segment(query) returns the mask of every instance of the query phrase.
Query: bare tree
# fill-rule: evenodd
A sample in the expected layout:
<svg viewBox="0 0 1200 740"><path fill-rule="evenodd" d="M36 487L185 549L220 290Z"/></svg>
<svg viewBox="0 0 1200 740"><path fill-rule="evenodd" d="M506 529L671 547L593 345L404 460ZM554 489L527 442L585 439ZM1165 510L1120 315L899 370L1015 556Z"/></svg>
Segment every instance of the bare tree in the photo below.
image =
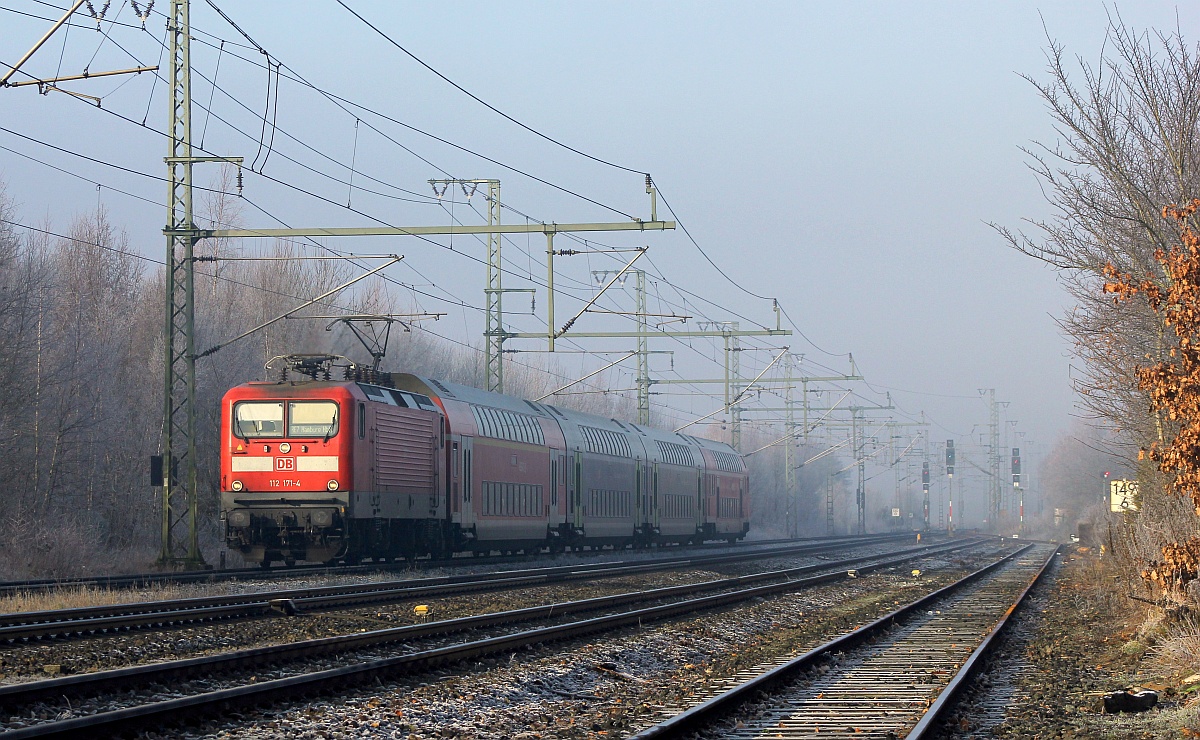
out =
<svg viewBox="0 0 1200 740"><path fill-rule="evenodd" d="M1109 280L1169 295L1173 282L1159 257L1179 242L1179 226L1163 209L1191 202L1200 192L1200 53L1177 32L1135 31L1116 16L1110 24L1102 56L1094 65L1081 59L1070 65L1062 45L1049 42L1047 79L1029 78L1045 102L1054 121L1059 142L1026 150L1055 214L1050 219L1033 223L1034 235L997 227L1011 246L1058 269L1064 286L1077 304L1060 322L1082 362L1074 368L1080 406L1099 430L1094 436L1102 447L1118 455L1125 469L1138 472L1144 509L1138 518L1107 519L1113 530L1108 542L1118 547L1131 574L1172 543L1194 541L1200 520L1168 494L1169 479L1147 464L1138 464L1138 453L1176 438L1182 418L1167 413L1149 384L1139 384L1138 367L1168 362L1180 349L1179 337L1166 329L1147 301L1114 300L1104 291ZM1094 493L1073 502L1068 494L1074 474L1095 476L1066 461L1081 457L1057 448L1047 477L1048 489L1058 491L1060 507L1080 517L1108 518L1100 499L1103 481L1094 481ZM1054 484L1055 468L1065 477Z"/></svg>
<svg viewBox="0 0 1200 740"><path fill-rule="evenodd" d="M1163 335L1146 306L1114 305L1102 292L1104 266L1109 263L1138 279L1165 280L1152 255L1178 238L1176 228L1161 215L1163 206L1185 202L1200 191L1200 58L1178 33L1137 32L1116 18L1109 26L1103 57L1094 65L1079 58L1073 69L1061 44L1049 42L1047 80L1028 77L1047 105L1059 137L1057 143L1036 145L1026 150L1056 215L1047 220L1033 222L1034 235L997 227L1013 247L1061 270L1063 285L1078 303L1060 322L1065 333L1073 339L1082 364L1075 379L1081 406L1097 424L1126 432L1118 438L1124 455L1131 458L1138 448L1161 437L1160 418L1147 412L1149 401L1136 387L1133 363L1148 356L1161 359L1170 349L1174 340Z"/></svg>

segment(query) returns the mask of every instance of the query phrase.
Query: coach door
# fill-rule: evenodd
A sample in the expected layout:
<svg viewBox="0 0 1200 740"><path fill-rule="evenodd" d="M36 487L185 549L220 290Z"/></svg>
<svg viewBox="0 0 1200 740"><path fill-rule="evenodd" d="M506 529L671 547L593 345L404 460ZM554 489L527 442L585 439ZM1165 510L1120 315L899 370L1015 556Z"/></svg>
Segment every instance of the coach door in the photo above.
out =
<svg viewBox="0 0 1200 740"><path fill-rule="evenodd" d="M560 450L550 447L549 454L549 486L548 497L546 506L548 522L553 528L563 520L559 517L560 508L560 478L563 474L560 469L562 454Z"/></svg>
<svg viewBox="0 0 1200 740"><path fill-rule="evenodd" d="M469 527L475 523L473 511L473 437L463 436L461 440L462 473L461 478L461 494L460 501L462 514L461 518L462 526Z"/></svg>
<svg viewBox="0 0 1200 740"><path fill-rule="evenodd" d="M577 450L574 454L573 469L569 485L569 496L571 511L571 519L573 527L577 530L582 530L584 525L582 505L582 452Z"/></svg>
<svg viewBox="0 0 1200 740"><path fill-rule="evenodd" d="M642 525L649 523L648 509L649 505L648 501L649 497L644 484L644 465L641 460L637 460L635 464L635 508L633 513L635 520L634 524L636 529L640 529Z"/></svg>
<svg viewBox="0 0 1200 740"><path fill-rule="evenodd" d="M660 500L659 495L659 463L655 462L652 469L651 476L651 509L653 518L652 523L655 528L661 528Z"/></svg>

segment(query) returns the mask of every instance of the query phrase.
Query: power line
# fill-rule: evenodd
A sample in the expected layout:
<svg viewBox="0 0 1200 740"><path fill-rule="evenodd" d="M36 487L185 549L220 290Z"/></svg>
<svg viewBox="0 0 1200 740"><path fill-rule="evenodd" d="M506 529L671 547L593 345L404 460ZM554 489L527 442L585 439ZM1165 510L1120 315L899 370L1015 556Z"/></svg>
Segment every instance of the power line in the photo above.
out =
<svg viewBox="0 0 1200 740"><path fill-rule="evenodd" d="M277 63L292 74L282 76L285 78L309 88L325 97L336 104L345 104L366 112L419 134L500 167L597 206L618 214L633 219L632 215L575 191L539 177L518 167L501 162L464 146L460 145L382 113L367 106L337 95L318 87L310 82L290 66L276 59ZM376 127L366 122L369 128L387 139L418 159L432 167L448 177L449 173L394 139ZM268 54L231 20L212 2L205 0L241 33L254 44L253 48L265 54ZM263 68L257 61L243 57L232 52L225 52L246 63L256 67ZM214 49L218 47L201 39L196 40ZM581 152L583 156L607 164L604 160L595 158ZM225 90L221 91L240 105L245 106L230 95ZM224 43L227 42L216 35L203 32ZM382 184L387 184L375 178L370 178ZM635 170L628 170L640 174L645 174ZM243 48L252 48L237 44ZM347 111L343 108L344 112L354 115ZM129 25L130 29L137 27ZM611 165L616 167L620 165Z"/></svg>
<svg viewBox="0 0 1200 740"><path fill-rule="evenodd" d="M308 87L321 94L332 101L339 101L404 127L482 159L567 193L630 218L629 214L552 183L516 168L497 161L437 136L411 126L365 106L325 91L314 85L297 73L290 66L283 64L287 69L295 75L292 80ZM509 116L459 85L419 58L361 15L340 0L339 4L378 34L404 53L446 82L499 115L544 139L588 159L629 172L645 175L641 170L625 167L588 154L544 134ZM664 203L686 236L707 262L731 284L738 289L746 294L761 300L775 300L781 311L795 331L809 344L820 352L833 357L846 356L846 353L833 353L823 348L808 337L778 301L750 290L730 277L726 271L722 270L700 245L676 213L663 193L660 186L658 192ZM248 41L252 44L254 49L270 58L269 54L211 0L206 0L218 13L224 19ZM447 174L444 170L438 168L426 159L420 157L409 149L369 124L371 128L387 138L394 143L441 172ZM342 184L348 184L347 182L309 167L285 155L281 155L300 166ZM336 161L284 131L284 135L320 155L331 161ZM223 94L253 114L258 115L223 89L217 86L211 81L215 89L221 89ZM748 317L742 316L716 303L711 303L715 307L746 320L751 321ZM225 120L217 116L218 120L251 139L249 135L241 131ZM254 66L262 66L254 61L231 53L235 57ZM385 197L396 198L400 200L408 200L365 189L368 192ZM689 294L702 300L707 300L702 297L689 291ZM118 44L119 47L137 61L135 57ZM382 181L366 175L371 179L382 184L387 184ZM395 188L414 195L418 194L399 188ZM137 27L131 24L122 24L133 29ZM48 6L57 8L57 6L42 2ZM33 17L39 17L26 13L21 13ZM201 78L207 79L201 72ZM344 163L335 162L344 167ZM266 125L265 115L262 120ZM155 39L160 45L163 43ZM210 114L212 110L206 109Z"/></svg>
<svg viewBox="0 0 1200 740"><path fill-rule="evenodd" d="M319 195L314 192L305 189L280 180L277 178L272 177L260 172L261 173L256 173L268 180L303 193L310 196L310 197L314 197L339 207L344 207L339 203L337 203L329 199ZM574 149L551 138L539 133L515 120L510 118L510 119L522 126L556 144L579 154L583 156L601 163L608 164L612 166L620 168L632 172L637 172L640 174L644 174L637 170L633 170L628 168L622 168L618 165L613 165L613 164ZM346 184L346 182L324 172L317 170L294 159L285 155L280 154L290 161L305 169L321 176L326 177L334 181L342 184ZM214 4L209 0L209 4L216 10L237 30L249 41L253 44L257 50L265 54L265 50L255 42L227 16ZM335 160L322 152L311 146L307 144L301 140L291 135L286 132L283 132L285 136L295 141L299 144L307 148L322 157L341 166L345 166L344 164ZM295 80L326 96L328 100L329 99L337 104L336 100L341 100L345 101L345 99L328 93L326 93L302 78L297 73ZM231 95L223 88L215 84L215 79L214 81L210 81L213 85L214 89L221 89L222 93L233 101L253 114L258 115L246 106L239 100L235 97ZM347 105L352 105L362 110L365 110L375 115L379 115L384 118L392 121L400 125L407 126L407 125L393 119L370 109L353 102L354 101L346 101ZM688 237L702 254L709 263L713 265L713 267L721 271L712 260L708 256L692 236L690 232L687 232L686 227L684 229ZM218 120L227 125L232 129L240 133L244 136L251 138L248 134L220 116L216 116ZM387 38L386 34L383 34L379 29L368 22L343 3L341 3L346 9L358 17L365 23L373 28L373 30ZM519 173L530 177L541 182L544 182L549 185L553 186L553 184L536 177L507 166L493 160L483 157L483 158L496 163L501 166L504 166L509 169L513 169ZM738 284L730 278L722 271L722 275L729 279L734 285L748 294L760 298L765 298L754 293L746 289L742 286ZM388 140L404 149L415 156L419 156L414 153L409 149L390 137L385 134L383 134ZM367 189L365 189L366 191L383 197L396 198L400 200L407 200L409 199L399 198L396 196L392 196L385 193L381 193ZM687 292L691 295L702 300L706 300L710 304L729 312L729 310L711 301L708 301L702 297L688 291ZM362 211L351 208L348 208L348 210L368 218L375 218ZM658 278L662 281L667 283L678 290L683 290L677 286L676 286L664 277L659 274ZM390 41L399 48L407 54L415 59L417 58L414 56L405 49L395 42L389 38L388 40ZM266 211L252 201L247 198L247 202L248 202L257 209L268 215ZM133 120L114 112L114 114L123 119L136 125L137 125L137 122ZM584 199L615 211L620 212L594 200L584 197ZM118 47L132 58L137 59L134 55L127 50L120 46L120 44L116 44ZM232 55L250 64L257 66L253 61L245 59L235 54ZM454 83L438 73L434 70L428 65L424 65L432 71L438 74L444 79L451 84L455 84ZM337 252L328 248L323 245L317 244L314 241L314 245L322 249L327 249L332 252L337 253ZM156 131L152 127L146 126L143 122L142 126L161 135L166 135ZM407 127L428 136L432 135L409 126ZM452 143L437 137L432 137L440 141L446 143L455 147ZM471 259L482 264L482 261L477 258L474 258L469 255L465 255ZM267 121L265 116L258 116L263 122L264 126L266 125ZM501 115L506 115L491 106L486 106L488 107ZM664 197L664 202L667 206L670 211L674 214L674 210L670 208L670 204L666 202L666 200ZM566 290L566 294L578 300L583 300L576 296L571 296L570 292ZM484 101L480 100L473 95L471 96L477 100L482 104L487 105ZM210 107L205 109L210 115L214 115ZM445 246L437 243L427 239L425 241L436 244L445 248ZM462 90L465 94L472 95L470 93L460 87L458 89ZM270 69L271 63L269 55L268 56L268 69ZM125 170L127 171L134 172L137 174L142 174L145 176L152 177L154 176L144 175L144 173L137 173L131 170ZM695 349L689 341L686 346L691 347L694 351ZM435 296L429 296L438 300L446 300ZM412 191L406 191L400 188L395 188L403 192L407 192L412 193ZM514 275L520 275L510 270L505 270ZM277 62L276 69L280 66L286 66ZM381 219L374 219L382 223L387 223ZM381 183L383 182L375 178L369 178ZM461 302L460 298L460 303L466 307L472 307L470 306L466 306L465 302ZM349 113L345 108L340 105L338 106L342 107L343 111ZM412 290L414 289L410 286L403 286ZM477 156L482 156L473 152L469 152ZM712 357L705 358L710 360L715 361ZM743 316L740 318L744 318L748 321L751 320ZM131 25L125 24L121 25L128 25L128 27L136 27ZM425 63L418 59L416 60L423 64ZM160 47L162 47L162 43L163 42L159 41ZM159 80L163 79L157 75L156 76ZM656 270L661 273L661 271L655 266ZM424 278L428 280L428 278L423 275L420 275ZM379 130L372 126L372 130ZM534 281L536 285L540 281ZM736 315L739 315L735 312L730 312ZM417 202L428 202L426 201L414 201ZM791 321L790 315L787 320ZM208 190L207 188L201 188L204 190ZM510 259L510 264L514 264L511 261ZM201 76L204 77L204 76L201 72ZM157 179L164 179L162 178L154 178ZM508 115L504 117L509 118ZM422 160L427 162L429 160ZM389 185L389 187L395 187L390 185ZM569 193L572 191L565 191ZM99 161L97 160L90 160L93 161ZM455 87L459 87L456 84ZM463 147L457 147L461 149ZM471 151L463 149L465 151ZM101 164L107 164L106 162ZM562 188L558 189L566 190ZM117 192L123 192L122 190ZM628 215L627 213L622 215ZM801 333L802 337L803 335L802 331ZM751 322L754 323L759 323L757 322ZM385 185L388 183L383 183ZM792 322L794 327L794 322ZM804 338L807 340L807 337ZM274 124L273 129L274 131ZM683 344L682 342L679 343ZM288 68L290 70L292 69Z"/></svg>
<svg viewBox="0 0 1200 740"><path fill-rule="evenodd" d="M19 133L6 128L0 127L1 130L29 141L43 145L61 152L67 154L133 174L136 174L147 178L162 181L166 181L163 177L152 175L111 163L100 160L45 142L36 139ZM415 287L400 283L387 276L381 276L385 281L393 283L419 294L438 300L445 302L451 302L443 298L419 291ZM287 223L267 211L252 200L248 198L242 198L248 203L257 210L277 222L287 227ZM162 134L152 127L134 121L114 111L107 111L121 119L147 129L153 132ZM339 256L346 256L346 255L325 245L313 241L313 245L320 249L323 249ZM471 345L454 340L427 329L422 329L445 340L464 346L471 346ZM478 311L482 311L484 309L470 305L458 298L458 305ZM217 190L200 186L194 186L204 191L222 194L222 191ZM527 364L509 360L509 362L531 369L540 369ZM477 262L482 262L480 260L457 250L451 250ZM683 411L669 406L670 405L660 403L659 406L670 409L679 413L684 413ZM421 237L423 239L438 246L446 247L431 240ZM144 258L149 260L158 264L166 264L160 261ZM125 192L114 188L110 188L117 192ZM287 294L280 293L277 295L286 296ZM89 180L88 181L94 184L100 184ZM163 205L160 203L156 203L149 201L157 205ZM269 179L273 180L275 179L265 175ZM544 372L550 372L543 369L541 369ZM510 274L517 275L510 271ZM140 254L138 258L143 258ZM418 274L421 274L413 268ZM149 199L139 198L143 200Z"/></svg>
<svg viewBox="0 0 1200 740"><path fill-rule="evenodd" d="M248 112L257 117L259 117L263 122L265 126L266 121L265 117L260 116L254 111L244 104L239 100L235 97L231 95L228 91L221 87L215 84L215 81L208 80L208 79L203 73L199 73L201 77L212 84L213 84L214 89L220 89L222 93L232 101L239 105ZM336 177L320 171L313 168L298 161L293 158L286 155L280 154L288 160L307 170L319 175L330 179L341 184L348 184L347 181L340 179ZM300 144L311 151L340 166L346 166L342 163L337 161L320 151L309 145L285 131L281 131L284 135ZM332 204L337 205L341 208L341 203L335 203L330 199L325 198L309 191L293 186L289 183L285 183L275 178L268 176L261 172L259 172L260 176L263 176L273 181L283 185L287 187L291 187L314 197L318 197L319 199L323 199ZM328 98L336 102L336 100L344 100L346 99L341 99L336 96L321 90L310 83L298 75L295 81L296 81L307 86L324 95ZM228 121L222 117L213 113L210 108L204 108L210 115L214 115L217 119L228 126L235 131L236 131L247 137L248 140L253 140L252 136L238 128ZM241 33L252 43L255 44L255 48L265 53L257 43L251 38L230 19L223 12L222 15L228 21ZM736 312L714 303L713 304L714 306L728 313L738 316L738 317L757 324L759 322L754 322L746 316L741 315ZM401 198L397 196L392 196L365 188L360 188L367 192L385 197L387 197L410 202L409 199ZM379 115L383 117L388 118L379 113L370 109L353 102L354 101L345 101L349 104L371 113L375 115ZM115 44L123 51L133 59L140 64L142 63L137 59L137 57L127 50L120 46L120 44ZM256 66L263 68L252 60L248 60L242 57L236 55L232 55L251 65ZM407 151L412 152L409 150L401 144L400 144L390 137L387 137L383 132L379 132L391 141ZM366 177L382 184L387 184L377 178L372 177L363 173ZM529 218L528 216L515 209L511 209L511 205L509 208L520 215ZM371 218L368 214L354 209L349 210L355 210L355 212L365 216ZM395 188L407 193L419 195L410 191L400 188ZM666 278L660 275L659 278L664 281L670 283ZM159 44L161 48L162 42L157 39L154 40ZM696 294L688 292L695 297L702 298ZM220 13L220 9L213 5L214 9L218 10ZM442 170L431 163L429 163L437 169ZM161 82L162 78L157 75L156 76ZM544 223L539 219L535 219L540 223ZM603 206L605 207L615 211L615 209L611 209L611 207ZM546 182L535 177L534 179L538 179L539 181ZM371 129L379 131L372 126ZM705 258L708 259L707 254L704 254ZM500 163L496 163L502 166L505 166ZM691 237L690 232L688 235L690 239ZM396 123L401 123L401 125L406 125L399 122ZM428 160L422 160L425 161L428 163ZM389 120L396 120L389 118ZM389 187L395 187L390 185L389 185ZM527 173L522 173L525 174L529 176ZM553 183L546 183L552 185L552 184ZM693 244L695 241L693 238ZM697 243L697 249L699 246ZM678 287L677 285L672 287ZM209 4L212 5L211 1ZM481 155L475 155L478 156L483 156ZM418 201L421 202L426 202L424 201ZM622 214L623 215L629 215L627 214ZM700 251L703 253L703 250ZM658 271L661 273L661 270ZM690 346L690 343L687 345ZM291 69L289 66L289 70ZM600 205L604 205L597 203ZM669 203L668 206L669 209Z"/></svg>
<svg viewBox="0 0 1200 740"><path fill-rule="evenodd" d="M0 131L81 159L156 181L167 182L165 177L150 174L87 156L0 126ZM451 300L420 291L412 286L397 282L392 278L384 276L385 280L392 282L413 292L437 300L477 311L483 311L481 307L471 305L451 293L447 293L455 300ZM67 173L91 183L152 204L165 207L163 203L139 196L87 178L73 173ZM286 223L260 206L253 199L242 197L243 200L268 217L287 227ZM339 256L346 256L345 254L309 239L314 246ZM60 171L65 171L53 165L4 147L7 150ZM224 191L193 184L194 188L206 192L224 195ZM432 240L424 240L439 246L443 246ZM471 256L460 252L470 260ZM416 272L414 267L408 266ZM145 127L152 131L151 127Z"/></svg>
<svg viewBox="0 0 1200 740"><path fill-rule="evenodd" d="M42 234L91 246L160 266L166 266L166 261L122 250L96 242L76 238L1 217L0 222ZM284 298L295 300L307 300L302 297L260 286L242 282L228 277L214 274L201 273L208 277L237 286ZM458 346L466 348L482 354L484 350L464 342L443 335L423 327L416 327L420 330ZM549 370L513 360L507 360L512 364L551 375ZM604 385L584 384L599 390L605 390ZM352 310L348 307L334 304L334 307L344 310Z"/></svg>
<svg viewBox="0 0 1200 740"><path fill-rule="evenodd" d="M645 176L649 173L617 164L589 154L562 142L529 126L495 107L464 88L434 68L401 45L378 27L348 6L343 0L336 0L340 5L366 25L398 49L441 79L480 104L509 121L537 136L562 148L588 159L620 170Z"/></svg>

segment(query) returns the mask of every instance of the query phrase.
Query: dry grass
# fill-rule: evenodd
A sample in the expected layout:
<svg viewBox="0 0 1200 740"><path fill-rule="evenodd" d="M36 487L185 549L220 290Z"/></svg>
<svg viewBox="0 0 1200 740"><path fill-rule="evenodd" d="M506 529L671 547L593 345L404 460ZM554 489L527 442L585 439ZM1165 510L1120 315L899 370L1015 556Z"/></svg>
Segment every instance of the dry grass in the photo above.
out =
<svg viewBox="0 0 1200 740"><path fill-rule="evenodd" d="M0 597L0 613L12 613L113 605L204 596L213 591L213 587L175 584L153 584L139 589L111 589L92 587L61 587L42 592L22 592L6 597Z"/></svg>
<svg viewBox="0 0 1200 740"><path fill-rule="evenodd" d="M1200 619L1190 613L1175 619L1161 618L1154 628L1157 633L1157 642L1151 653L1155 667L1169 675L1189 675L1200 670Z"/></svg>
<svg viewBox="0 0 1200 740"><path fill-rule="evenodd" d="M157 553L151 546L115 548L95 532L65 517L51 522L30 520L25 518L12 518L0 521L0 580L42 579L61 579L151 571Z"/></svg>

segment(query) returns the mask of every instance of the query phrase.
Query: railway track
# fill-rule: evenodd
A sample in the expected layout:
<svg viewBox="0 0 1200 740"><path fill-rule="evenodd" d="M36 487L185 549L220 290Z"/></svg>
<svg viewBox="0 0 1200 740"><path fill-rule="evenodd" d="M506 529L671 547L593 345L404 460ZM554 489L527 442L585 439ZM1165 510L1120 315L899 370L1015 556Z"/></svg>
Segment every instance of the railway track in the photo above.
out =
<svg viewBox="0 0 1200 740"><path fill-rule="evenodd" d="M324 565L263 568L259 567L177 572L164 572L62 579L36 579L0 582L0 597L67 589L108 589L141 588L165 584L204 584L243 580L286 579L309 576L365 574L451 567L526 563L538 559L537 555L498 555L472 557L464 556L445 559L420 559L412 561L379 562L355 565ZM859 537L818 537L742 542L732 547L744 548L853 539L868 541L892 538L897 535L868 535ZM702 544L675 546L662 549L674 552L704 551L731 547L726 541ZM612 554L612 550L597 549L578 554Z"/></svg>
<svg viewBox="0 0 1200 740"><path fill-rule="evenodd" d="M18 728L0 736L7 738L50 737L88 737L124 732L143 725L159 726L189 714L209 716L231 706L292 700L379 679L385 675L426 670L435 666L499 654L506 655L543 643L614 630L849 578L849 565L859 574L899 567L916 559L972 547L985 539L916 548L897 556L876 555L746 576L470 617L446 622L402 627L191 659L0 687L0 704L9 709L61 696L79 697L88 694L111 694L153 684L177 693L191 677L251 668L324 654L340 654L377 645L392 644L387 657L352 662L332 668L169 698L96 714ZM412 652L395 656L398 643L409 643L418 638L444 637L465 630L495 629L539 619L561 623L432 647L408 647ZM613 612L586 619L563 622L565 616L599 610ZM651 604L627 611L618 610L639 604Z"/></svg>
<svg viewBox="0 0 1200 740"><path fill-rule="evenodd" d="M921 738L930 736L944 710L949 707L1008 623L1008 619L1048 567L1057 549L1032 543L961 580L799 656L761 666L734 677L698 705L666 711L670 718L631 737L635 740L720 737L738 740L754 738Z"/></svg>
<svg viewBox="0 0 1200 740"><path fill-rule="evenodd" d="M250 618L307 611L339 609L414 599L426 599L464 593L546 585L584 579L610 578L682 568L703 568L766 558L829 553L889 541L877 539L864 543L859 537L814 543L682 557L655 558L649 560L594 563L500 572L262 592L34 612L0 614L0 641L38 640L132 629L160 628L179 624Z"/></svg>

